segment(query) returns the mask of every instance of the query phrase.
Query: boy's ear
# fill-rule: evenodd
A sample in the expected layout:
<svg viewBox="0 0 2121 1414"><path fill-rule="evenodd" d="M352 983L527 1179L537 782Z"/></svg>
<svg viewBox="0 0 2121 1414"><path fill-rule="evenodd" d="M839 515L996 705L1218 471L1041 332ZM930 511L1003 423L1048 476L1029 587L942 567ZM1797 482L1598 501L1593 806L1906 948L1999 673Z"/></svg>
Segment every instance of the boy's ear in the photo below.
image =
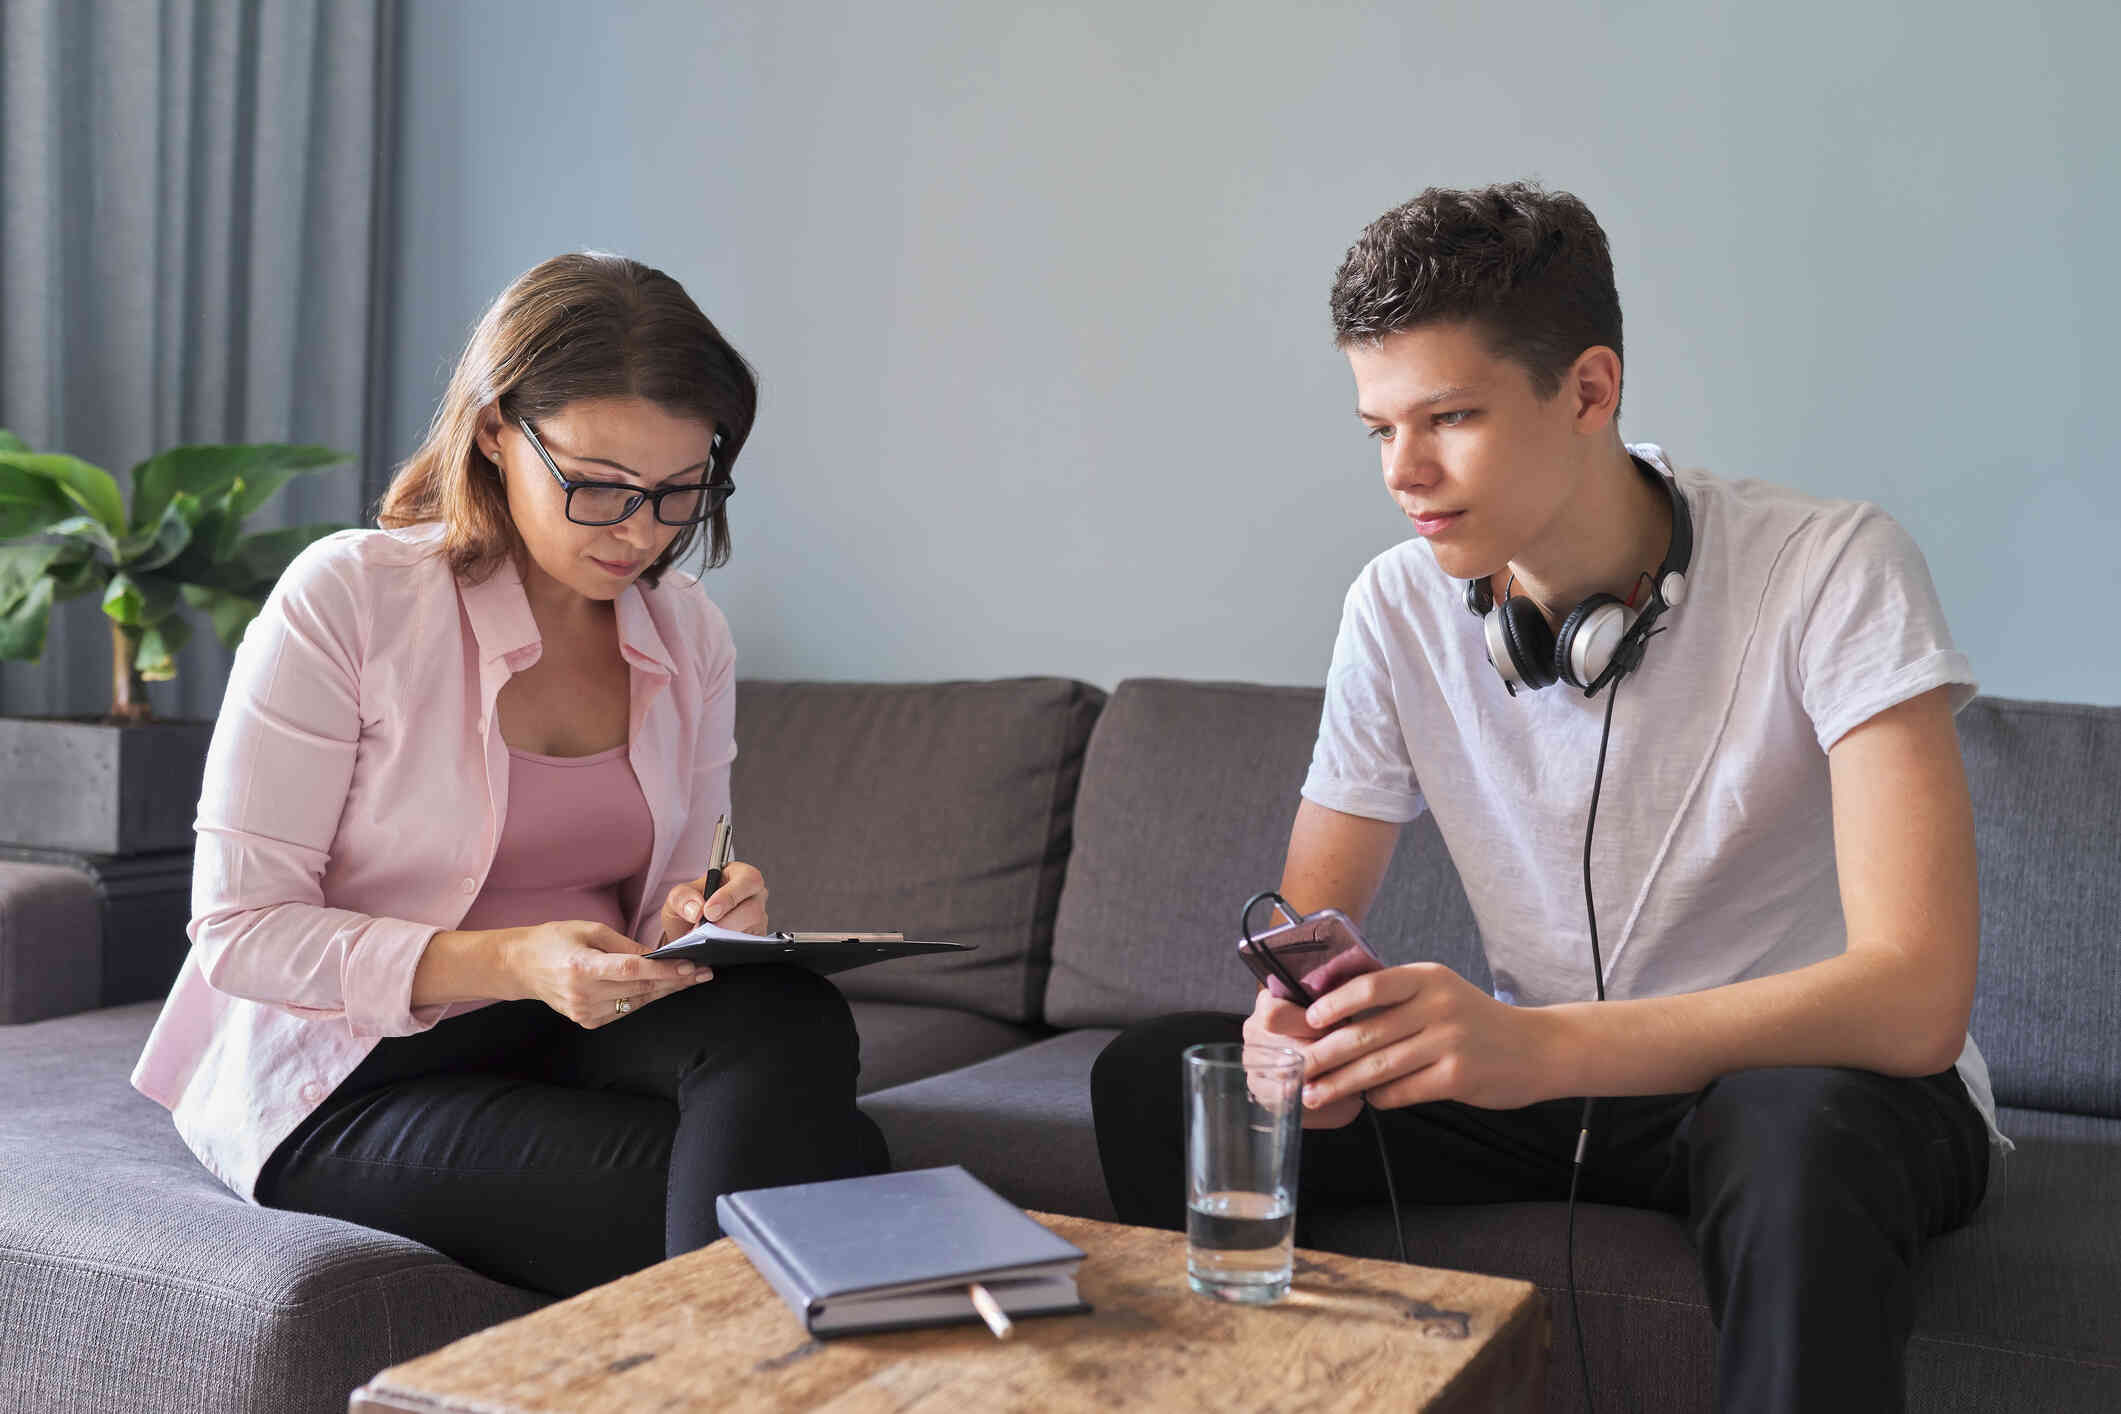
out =
<svg viewBox="0 0 2121 1414"><path fill-rule="evenodd" d="M1619 356L1609 347L1597 345L1583 351L1572 366L1566 378L1566 387L1575 401L1575 414L1581 431L1599 431L1611 424L1617 414L1622 380L1622 365Z"/></svg>

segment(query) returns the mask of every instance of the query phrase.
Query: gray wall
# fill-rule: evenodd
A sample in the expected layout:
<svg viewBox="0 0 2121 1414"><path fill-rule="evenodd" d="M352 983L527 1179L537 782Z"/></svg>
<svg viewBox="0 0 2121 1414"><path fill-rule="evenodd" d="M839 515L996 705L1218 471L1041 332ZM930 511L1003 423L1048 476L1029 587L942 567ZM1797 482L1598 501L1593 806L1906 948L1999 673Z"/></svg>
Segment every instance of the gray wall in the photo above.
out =
<svg viewBox="0 0 2121 1414"><path fill-rule="evenodd" d="M1330 272L1365 221L1424 186L1532 176L1585 197L1610 233L1628 323L1627 435L1665 443L1683 463L1881 502L1924 546L1957 636L1990 693L2121 704L2121 650L2105 624L2121 592L2121 423L2094 408L2119 381L2121 189L2113 154L2121 113L2108 67L2121 44L2121 8L2072 4L1678 3L1517 6L1192 6L1100 0L1036 10L996 4L631 4L590 26L567 0L413 4L406 17L392 420L401 456L413 446L472 319L509 278L548 254L585 245L620 250L671 271L763 372L762 414L733 504L738 557L707 586L732 617L747 675L904 679L1062 673L1108 685L1133 674L1322 682L1342 591L1366 559L1408 532L1381 489L1324 316Z"/></svg>

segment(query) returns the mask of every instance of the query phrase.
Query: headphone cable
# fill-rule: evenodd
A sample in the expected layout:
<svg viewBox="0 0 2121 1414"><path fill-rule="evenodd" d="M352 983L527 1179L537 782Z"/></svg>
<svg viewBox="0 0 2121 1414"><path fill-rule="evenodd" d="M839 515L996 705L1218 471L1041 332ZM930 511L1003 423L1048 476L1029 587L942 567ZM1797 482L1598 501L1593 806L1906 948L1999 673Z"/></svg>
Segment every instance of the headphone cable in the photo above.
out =
<svg viewBox="0 0 2121 1414"><path fill-rule="evenodd" d="M1583 1387L1586 1414L1594 1414L1587 1355L1578 1301L1573 1248L1575 1203L1595 1099L1586 1095L1571 1169L1565 1249L1570 1305ZM1591 848L1614 707L1619 683L1618 677L1607 688L1607 700L1585 834L1583 861L1583 878L1588 926L1594 965L1594 982L1598 1002L1606 1000L1591 881Z"/></svg>
<svg viewBox="0 0 2121 1414"><path fill-rule="evenodd" d="M1574 1218L1577 1193L1595 1099L1586 1095L1572 1165L1567 1208L1566 1266L1571 1312L1587 1414L1595 1414L1574 1268ZM1583 877L1597 1000L1606 1000L1591 881L1591 849L1618 684L1618 679L1607 686L1607 699L1586 829L1583 860ZM1365 1097L1362 1109L1368 1118L1380 1158L1400 1262L1409 1262L1391 1162L1380 1120L1374 1107ZM1263 892L1247 903L1240 924L1249 941L1249 911L1261 898L1274 896Z"/></svg>
<svg viewBox="0 0 2121 1414"><path fill-rule="evenodd" d="M1396 1187L1383 1129L1376 1109L1365 1096L1362 1103L1363 1112L1368 1117L1380 1158L1392 1219L1399 1259L1402 1264L1409 1263Z"/></svg>

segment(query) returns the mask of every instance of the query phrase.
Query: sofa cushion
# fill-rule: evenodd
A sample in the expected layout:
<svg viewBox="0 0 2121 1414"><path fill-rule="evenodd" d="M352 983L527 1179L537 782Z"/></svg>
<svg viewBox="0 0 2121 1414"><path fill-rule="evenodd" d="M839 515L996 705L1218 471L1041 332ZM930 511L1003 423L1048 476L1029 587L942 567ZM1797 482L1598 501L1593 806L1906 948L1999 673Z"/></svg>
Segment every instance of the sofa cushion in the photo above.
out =
<svg viewBox="0 0 2121 1414"><path fill-rule="evenodd" d="M2018 1148L1993 1163L1988 1194L1971 1224L1932 1243L1918 1280L1919 1329L1930 1338L1976 1347L1998 1344L2048 1360L2102 1368L2108 1409L2121 1408L2121 1315L2115 1299L2121 1288L2121 1120L2006 1107L1997 1118Z"/></svg>
<svg viewBox="0 0 2121 1414"><path fill-rule="evenodd" d="M151 1002L0 1030L0 1154L7 1156L0 1229L0 1386L7 1408L224 1414L344 1411L349 1392L383 1368L544 1304L545 1298L481 1277L419 1243L327 1218L256 1208L236 1198L201 1166L180 1141L165 1110L131 1089L126 1080L159 1008Z"/></svg>
<svg viewBox="0 0 2121 1414"><path fill-rule="evenodd" d="M1007 1022L1037 1022L1045 985L1055 909L1070 848L1071 820L1086 740L1105 694L1080 682L1040 677L1005 681L883 685L745 681L738 686L732 816L738 855L766 873L773 926L795 930L868 929L974 944L974 953L894 961L843 973L836 980L849 998L956 1006Z"/></svg>
<svg viewBox="0 0 2121 1414"><path fill-rule="evenodd" d="M1182 1009L1248 1011L1256 987L1235 955L1239 911L1251 894L1277 886L1323 703L1320 689L1132 679L1118 686L1092 734L1076 809L1075 842L1056 924L1046 1019L1059 1026L1115 1026ZM1491 980L1464 892L1431 817L1425 815L1407 827L1363 931L1387 962L1442 961L1485 988ZM1270 911L1263 904L1254 921L1264 927Z"/></svg>
<svg viewBox="0 0 2121 1414"><path fill-rule="evenodd" d="M895 1169L960 1164L1020 1206L1108 1220L1115 1216L1105 1189L1092 1123L1089 1084L1092 1062L1117 1032L1091 1028L1069 1032L948 1073L865 1096L860 1104L884 1132Z"/></svg>
<svg viewBox="0 0 2121 1414"><path fill-rule="evenodd" d="M1975 808L1982 921L1982 954L1971 1029L1986 1058L1998 1103L2121 1118L2121 970L2113 965L2121 911L2121 709L1980 697L1956 718Z"/></svg>
<svg viewBox="0 0 2121 1414"><path fill-rule="evenodd" d="M857 1000L849 1002L861 1043L861 1071L857 1089L865 1094L952 1070L1030 1043L1050 1034L1044 1029L1016 1025L952 1008Z"/></svg>

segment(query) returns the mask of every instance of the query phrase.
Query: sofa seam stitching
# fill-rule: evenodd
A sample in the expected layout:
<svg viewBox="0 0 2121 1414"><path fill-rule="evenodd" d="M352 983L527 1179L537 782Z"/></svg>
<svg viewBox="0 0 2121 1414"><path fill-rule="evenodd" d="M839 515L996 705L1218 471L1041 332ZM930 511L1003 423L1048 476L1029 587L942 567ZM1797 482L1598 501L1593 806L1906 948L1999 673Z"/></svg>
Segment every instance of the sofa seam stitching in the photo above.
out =
<svg viewBox="0 0 2121 1414"><path fill-rule="evenodd" d="M1910 1336L1911 1341L1986 1351L1992 1353L2049 1360L2096 1369L2121 1369L2121 1362L2094 1355L2057 1353L2036 1348L1991 1344L1964 1338L1916 1331ZM1632 1302L1657 1304L1706 1313L1708 1308L1705 1302L1663 1297L1643 1293L1580 1287L1577 1293ZM1563 1286L1536 1283L1542 1291L1558 1295L1567 1289Z"/></svg>
<svg viewBox="0 0 2121 1414"><path fill-rule="evenodd" d="M1082 770L1087 758L1088 736L1085 732L1083 756L1076 762L1076 789L1067 809L1068 854L1057 869L1042 866L1034 888L1033 911L1036 918L1050 897L1052 916L1046 921L1044 959L1030 958L1024 983L1023 1008L1027 1020L1034 1017L1039 1024L1046 1024L1046 994L1050 985L1060 897L1063 892L1068 863L1072 861L1075 846L1074 815L1079 796ZM1052 834L1058 820L1062 787L1067 771L1067 746L1074 715L1090 704L1082 683L1070 681L1067 708L1059 713L1058 736L1054 749L1054 774L1045 815L1047 830L1042 856L1049 856L1054 842ZM1049 889L1048 874L1055 879Z"/></svg>
<svg viewBox="0 0 2121 1414"><path fill-rule="evenodd" d="M2092 1355L2061 1354L2037 1349L1990 1344L1958 1337L1922 1333L1918 1331L1910 1337L1911 1342L1920 1341L1938 1345L2048 1360L2095 1369L2121 1370L2121 1360Z"/></svg>
<svg viewBox="0 0 2121 1414"><path fill-rule="evenodd" d="M282 1301L233 1288L124 1265L55 1255L0 1251L0 1262L31 1270L41 1267L76 1270L117 1277L167 1290L221 1298L230 1304L262 1312L295 1312L324 1311L365 1294L366 1288L398 1281L414 1274L414 1267L367 1275L312 1297ZM420 1263L418 1270L458 1281L469 1278L479 1281L495 1281L439 1256L435 1261Z"/></svg>

